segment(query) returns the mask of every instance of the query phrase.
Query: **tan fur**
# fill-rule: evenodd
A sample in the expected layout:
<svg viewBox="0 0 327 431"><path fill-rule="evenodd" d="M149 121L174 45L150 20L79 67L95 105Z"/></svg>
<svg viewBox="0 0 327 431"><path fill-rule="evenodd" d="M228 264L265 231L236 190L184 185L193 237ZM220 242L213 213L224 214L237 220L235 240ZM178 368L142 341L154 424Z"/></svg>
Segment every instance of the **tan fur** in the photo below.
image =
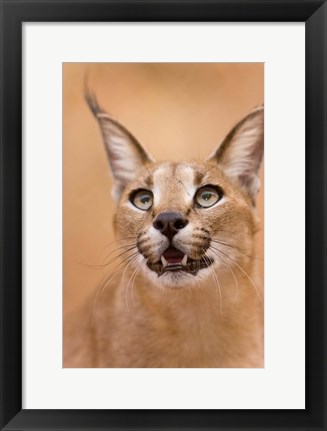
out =
<svg viewBox="0 0 327 431"><path fill-rule="evenodd" d="M247 189L247 182L225 175L223 163L214 156L205 161L198 161L177 163L157 162L144 158L141 168L122 190L114 220L115 231L122 251L127 250L132 243L135 247L122 256L122 263L117 273L105 289L99 291L95 307L92 299L65 324L64 367L263 367L263 316L262 291L255 276L255 264L254 236L257 230L257 222L253 200L253 187ZM156 263L169 244L167 238L154 228L152 224L155 217L165 211L179 212L188 218L189 224L173 237L172 245L181 250L193 259L203 256L209 236L211 244L205 253L215 261L210 268L200 270L197 275L186 274L165 274L160 277L146 266L146 261ZM194 193L201 187L208 184L217 185L223 190L223 199L211 208L199 208L194 205ZM154 197L153 207L148 211L137 210L129 200L130 192L138 188L152 190ZM255 171L251 172L255 177L261 158ZM262 125L262 144L263 148L263 129Z"/></svg>

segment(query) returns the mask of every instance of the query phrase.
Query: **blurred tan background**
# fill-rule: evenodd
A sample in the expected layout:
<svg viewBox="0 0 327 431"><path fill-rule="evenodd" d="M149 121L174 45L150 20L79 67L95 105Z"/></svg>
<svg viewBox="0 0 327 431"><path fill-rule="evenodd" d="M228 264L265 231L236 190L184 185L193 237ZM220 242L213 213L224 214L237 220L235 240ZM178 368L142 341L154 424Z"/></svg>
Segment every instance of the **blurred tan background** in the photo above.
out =
<svg viewBox="0 0 327 431"><path fill-rule="evenodd" d="M264 63L170 63L104 63L100 64L64 63L63 68L63 250L64 315L77 307L94 291L110 269L91 268L87 265L99 265L108 251L107 245L114 240L112 221L115 205L111 197L112 181L106 156L99 129L84 100L83 93L85 72L87 72L90 86L96 94L100 105L109 112L132 133L150 152L157 159L175 160L205 158L214 150L235 123L248 113L255 106L264 102ZM258 213L261 220L261 229L257 237L257 255L260 259L260 275L263 281L263 168L261 169L262 187L257 200Z"/></svg>

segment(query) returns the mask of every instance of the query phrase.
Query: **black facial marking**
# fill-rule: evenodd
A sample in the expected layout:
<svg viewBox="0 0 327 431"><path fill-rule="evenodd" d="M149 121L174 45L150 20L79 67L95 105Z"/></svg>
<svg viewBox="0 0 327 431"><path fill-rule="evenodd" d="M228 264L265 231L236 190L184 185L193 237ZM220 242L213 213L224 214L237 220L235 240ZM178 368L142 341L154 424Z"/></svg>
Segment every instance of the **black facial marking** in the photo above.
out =
<svg viewBox="0 0 327 431"><path fill-rule="evenodd" d="M138 251L146 257L150 254L151 248L151 246L149 245L142 245L145 241L138 243L137 244ZM146 255L147 253L147 256Z"/></svg>
<svg viewBox="0 0 327 431"><path fill-rule="evenodd" d="M138 236L137 237L137 242L140 242L145 240L141 238L145 236L146 236L146 232L140 232Z"/></svg>
<svg viewBox="0 0 327 431"><path fill-rule="evenodd" d="M144 181L146 185L150 188L154 187L153 186L153 179L152 175L149 175Z"/></svg>
<svg viewBox="0 0 327 431"><path fill-rule="evenodd" d="M202 250L206 251L210 246L210 244L211 242L209 237L200 237L194 236L191 245L192 246L196 249L200 246Z"/></svg>
<svg viewBox="0 0 327 431"><path fill-rule="evenodd" d="M210 235L210 231L207 229L202 227L200 228L195 227L194 230L199 230L204 232L208 234L209 235Z"/></svg>
<svg viewBox="0 0 327 431"><path fill-rule="evenodd" d="M194 177L194 181L195 185L200 186L202 182L204 175L203 173L199 172L195 172Z"/></svg>
<svg viewBox="0 0 327 431"><path fill-rule="evenodd" d="M194 238L197 239L207 240L208 238L208 236L206 235L194 235Z"/></svg>
<svg viewBox="0 0 327 431"><path fill-rule="evenodd" d="M137 244L140 245L144 244L144 243L148 242L148 238L144 238L146 239L142 239L141 241L137 241Z"/></svg>

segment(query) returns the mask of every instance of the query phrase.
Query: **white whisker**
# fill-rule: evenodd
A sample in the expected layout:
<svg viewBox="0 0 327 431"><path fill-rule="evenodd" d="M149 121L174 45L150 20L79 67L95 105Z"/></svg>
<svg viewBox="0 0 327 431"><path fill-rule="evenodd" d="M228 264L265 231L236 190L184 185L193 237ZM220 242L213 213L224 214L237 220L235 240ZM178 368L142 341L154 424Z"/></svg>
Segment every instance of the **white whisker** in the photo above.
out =
<svg viewBox="0 0 327 431"><path fill-rule="evenodd" d="M209 270L210 271L214 281L216 281L216 288L217 296L217 300L219 304L220 313L222 314L222 295L220 283L217 275L213 268L212 268L210 264L207 263L207 258L210 263L210 259L207 255L205 250L201 250L204 252L204 259ZM218 286L218 290L217 288Z"/></svg>
<svg viewBox="0 0 327 431"><path fill-rule="evenodd" d="M133 288L134 290L134 285L137 275L142 267L147 261L148 260L144 258L144 259L139 266L138 269L135 274L132 284L131 293L133 304L134 306L135 304L134 293Z"/></svg>
<svg viewBox="0 0 327 431"><path fill-rule="evenodd" d="M234 281L236 285L236 292L234 302L237 302L239 290L239 285L235 274L231 266L227 263L226 263L225 259L220 256L219 258L221 259L223 264L228 268L232 275L234 279ZM210 246L211 251L213 251L211 247Z"/></svg>
<svg viewBox="0 0 327 431"><path fill-rule="evenodd" d="M125 290L125 300L128 311L129 311L128 296L128 291L129 281ZM124 273L123 277L124 276L128 266L135 260L136 260L139 255L139 252L137 252L134 256L132 260L130 261L125 269Z"/></svg>
<svg viewBox="0 0 327 431"><path fill-rule="evenodd" d="M263 303L263 301L255 284L251 278L241 266L236 262L232 259L226 254L220 250L216 248L217 251L222 254L229 259L232 263L238 267L249 280L253 286L255 290L257 295L260 302Z"/></svg>
<svg viewBox="0 0 327 431"><path fill-rule="evenodd" d="M145 260L144 257L142 261L138 266L137 265L133 272L127 284L127 286L125 290L125 299L128 311L129 311L128 295L129 287L134 275L136 276L140 268L143 264ZM132 295L133 303L135 304L134 298Z"/></svg>
<svg viewBox="0 0 327 431"><path fill-rule="evenodd" d="M94 300L91 323L91 327L93 327L96 310L97 302L99 294L102 294L107 286L109 285L113 278L119 274L118 269L126 260L131 258L132 261L136 256L137 253L131 255L126 258L122 261L118 263L114 269L112 274L112 272L107 275L98 288L94 299ZM128 266L130 262L130 260L127 265Z"/></svg>

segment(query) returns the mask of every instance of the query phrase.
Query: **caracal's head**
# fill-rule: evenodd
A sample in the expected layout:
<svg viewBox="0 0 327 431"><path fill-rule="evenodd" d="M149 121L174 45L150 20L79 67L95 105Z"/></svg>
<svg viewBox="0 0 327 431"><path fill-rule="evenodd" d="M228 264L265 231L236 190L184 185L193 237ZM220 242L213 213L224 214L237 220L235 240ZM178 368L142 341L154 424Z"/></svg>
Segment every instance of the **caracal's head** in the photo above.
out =
<svg viewBox="0 0 327 431"><path fill-rule="evenodd" d="M191 285L190 281L201 281L212 275L212 268L219 270L234 264L240 264L251 256L253 245L253 237L256 230L255 198L259 188L258 171L263 157L264 115L263 107L258 107L251 112L233 128L218 148L207 160L175 163L171 162L156 162L130 132L100 108L94 97L87 92L86 99L100 126L112 173L115 181L114 194L118 204L114 222L117 237L125 244L130 246L130 251L126 259L130 267L140 272L152 282L165 287L176 288Z"/></svg>

